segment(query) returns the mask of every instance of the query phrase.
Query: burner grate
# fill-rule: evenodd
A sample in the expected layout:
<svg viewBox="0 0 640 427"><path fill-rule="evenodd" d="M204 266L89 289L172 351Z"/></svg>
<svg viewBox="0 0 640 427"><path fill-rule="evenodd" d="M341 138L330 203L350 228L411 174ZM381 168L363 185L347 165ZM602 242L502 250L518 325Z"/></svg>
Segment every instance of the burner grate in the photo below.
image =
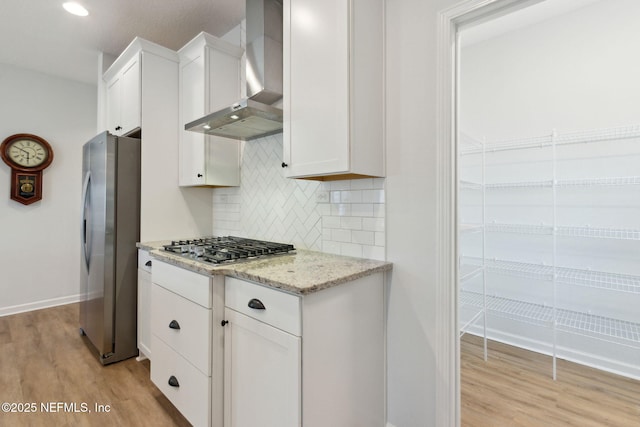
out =
<svg viewBox="0 0 640 427"><path fill-rule="evenodd" d="M212 263L219 263L236 261L244 259L283 254L295 251L295 247L290 244L272 242L243 238L232 236L224 237L205 237L193 239L174 240L169 244L163 246L164 250L186 257L192 258Z"/></svg>

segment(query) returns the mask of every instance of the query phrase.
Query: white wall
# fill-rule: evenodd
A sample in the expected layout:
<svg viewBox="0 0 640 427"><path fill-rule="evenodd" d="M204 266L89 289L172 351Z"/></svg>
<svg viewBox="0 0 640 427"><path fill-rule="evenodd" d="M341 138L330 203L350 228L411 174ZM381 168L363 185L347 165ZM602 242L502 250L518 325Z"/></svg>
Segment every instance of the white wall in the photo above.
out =
<svg viewBox="0 0 640 427"><path fill-rule="evenodd" d="M554 127L559 132L575 131L640 123L640 57L634 53L640 51L640 40L638 36L637 19L640 14L640 2L633 0L598 1L577 10L463 49L461 56L461 110L460 119L462 131L478 138L499 139L549 134Z"/></svg>
<svg viewBox="0 0 640 427"><path fill-rule="evenodd" d="M43 172L43 199L27 207L9 199L10 168L0 161L0 296L0 315L78 300L79 289L80 229L79 225L82 158L82 145L96 133L96 87L7 65L0 65L0 139L19 133L30 133L40 136L50 143L54 151L54 162Z"/></svg>
<svg viewBox="0 0 640 427"><path fill-rule="evenodd" d="M435 213L436 187L436 41L438 12L459 2L455 0L386 0L387 41L387 117L386 240L387 260L394 263L389 296L388 323L388 421L398 427L414 427L435 426L436 378L447 373L439 373L436 368L437 340L436 319L436 294L435 243L437 235Z"/></svg>

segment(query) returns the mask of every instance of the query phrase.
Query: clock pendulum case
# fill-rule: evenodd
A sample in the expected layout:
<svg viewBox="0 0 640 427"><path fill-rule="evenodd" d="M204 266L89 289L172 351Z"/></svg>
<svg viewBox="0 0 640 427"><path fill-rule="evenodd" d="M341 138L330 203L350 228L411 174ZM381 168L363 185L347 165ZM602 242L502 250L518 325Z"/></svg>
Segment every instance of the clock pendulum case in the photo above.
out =
<svg viewBox="0 0 640 427"><path fill-rule="evenodd" d="M2 159L11 169L11 181L10 198L26 206L42 199L42 174L44 169L50 165L53 159L53 151L50 144L42 138L31 134L15 134L5 139L0 146L0 155Z"/></svg>

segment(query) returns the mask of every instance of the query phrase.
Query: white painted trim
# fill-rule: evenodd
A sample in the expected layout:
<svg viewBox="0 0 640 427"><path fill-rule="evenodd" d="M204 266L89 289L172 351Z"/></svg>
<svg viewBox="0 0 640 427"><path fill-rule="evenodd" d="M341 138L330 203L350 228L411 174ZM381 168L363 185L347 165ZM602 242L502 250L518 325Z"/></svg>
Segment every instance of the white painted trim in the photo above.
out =
<svg viewBox="0 0 640 427"><path fill-rule="evenodd" d="M44 300L23 304L0 308L0 317L21 313L68 304L79 302L81 299L81 294L74 295Z"/></svg>
<svg viewBox="0 0 640 427"><path fill-rule="evenodd" d="M436 365L437 373L435 426L460 426L460 419L459 336L457 321L457 270L456 265L457 243L457 205L456 176L457 164L455 139L456 127L456 99L457 95L456 74L457 47L456 42L458 28L463 25L492 18L543 0L465 0L439 13L437 25L437 98L436 137L438 166L436 179L437 189L436 221L438 229L436 239L436 286L437 302L436 325L437 335Z"/></svg>

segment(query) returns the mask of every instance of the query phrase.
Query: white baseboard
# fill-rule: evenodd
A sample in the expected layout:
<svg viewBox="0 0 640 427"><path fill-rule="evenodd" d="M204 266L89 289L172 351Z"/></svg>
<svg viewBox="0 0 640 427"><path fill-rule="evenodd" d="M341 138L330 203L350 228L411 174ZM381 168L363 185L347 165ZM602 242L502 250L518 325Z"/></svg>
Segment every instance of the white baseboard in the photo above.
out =
<svg viewBox="0 0 640 427"><path fill-rule="evenodd" d="M73 303L81 301L81 294L74 295L44 300L23 304L5 307L0 307L0 317L26 312Z"/></svg>
<svg viewBox="0 0 640 427"><path fill-rule="evenodd" d="M396 426L389 422L387 422L386 427L396 427Z"/></svg>

